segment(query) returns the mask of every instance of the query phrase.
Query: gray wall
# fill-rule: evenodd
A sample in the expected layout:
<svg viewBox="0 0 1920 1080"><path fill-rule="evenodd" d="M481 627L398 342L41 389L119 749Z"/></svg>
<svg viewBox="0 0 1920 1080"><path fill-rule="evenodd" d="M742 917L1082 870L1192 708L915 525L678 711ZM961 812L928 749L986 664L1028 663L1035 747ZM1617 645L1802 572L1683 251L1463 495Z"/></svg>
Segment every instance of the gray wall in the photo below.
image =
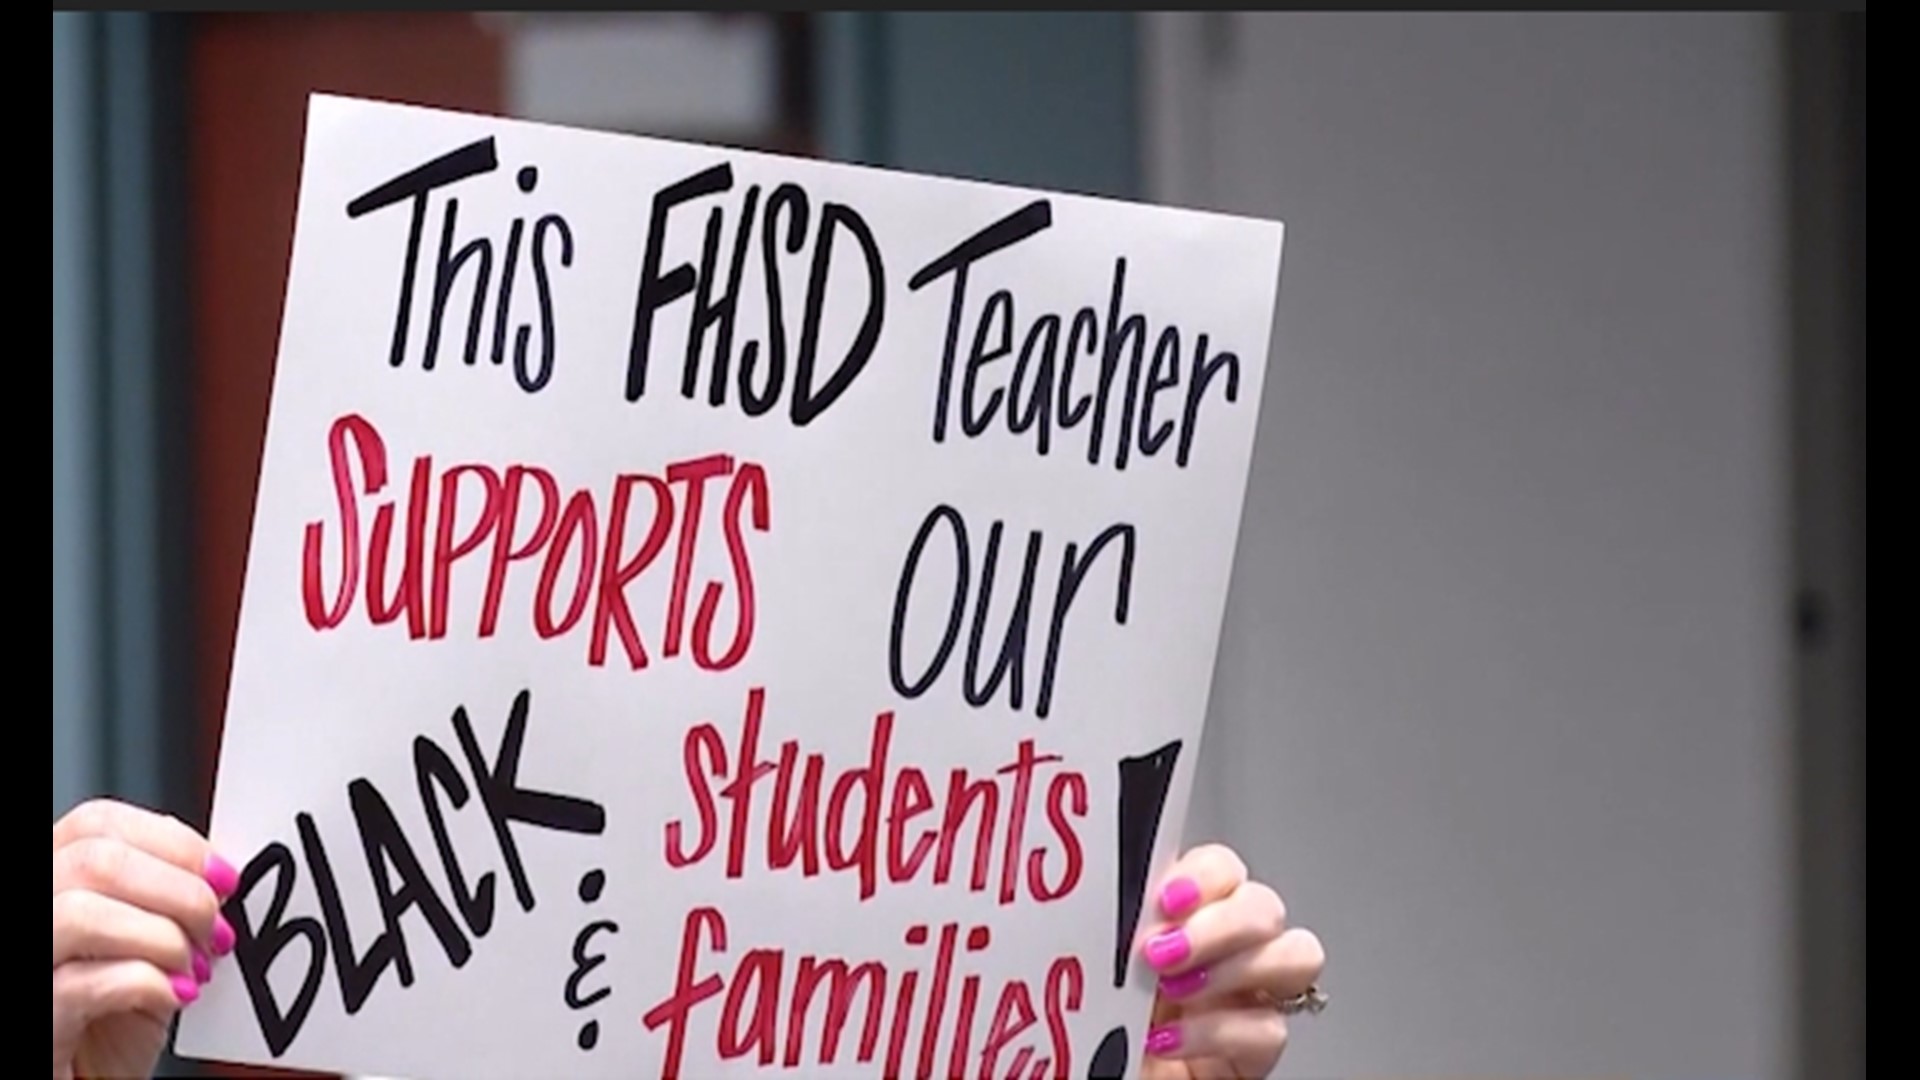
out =
<svg viewBox="0 0 1920 1080"><path fill-rule="evenodd" d="M1291 1074L1781 1076L1790 1067L1790 714L1784 385L1789 340L1783 87L1774 21L1764 16L1248 14L1157 18L1146 43L1152 196L1280 218L1289 224L1277 338L1203 765L1214 776L1198 821L1239 844L1329 942L1334 1009L1298 1029Z"/></svg>

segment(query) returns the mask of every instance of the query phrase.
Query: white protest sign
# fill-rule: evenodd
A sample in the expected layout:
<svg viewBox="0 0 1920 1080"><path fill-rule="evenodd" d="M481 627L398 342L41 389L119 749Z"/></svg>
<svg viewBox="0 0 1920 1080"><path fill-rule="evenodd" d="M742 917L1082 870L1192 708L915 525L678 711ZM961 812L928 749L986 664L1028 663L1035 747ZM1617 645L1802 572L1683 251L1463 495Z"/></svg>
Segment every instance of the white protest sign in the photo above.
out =
<svg viewBox="0 0 1920 1080"><path fill-rule="evenodd" d="M1136 945L1155 917L1148 881L1178 855L1253 443L1283 239L1275 223L319 96L310 105L295 241L212 819L212 841L245 869L227 913L239 934L235 956L183 1018L176 1049L187 1056L410 1077L834 1075L1082 1078L1136 1073L1154 984Z"/></svg>

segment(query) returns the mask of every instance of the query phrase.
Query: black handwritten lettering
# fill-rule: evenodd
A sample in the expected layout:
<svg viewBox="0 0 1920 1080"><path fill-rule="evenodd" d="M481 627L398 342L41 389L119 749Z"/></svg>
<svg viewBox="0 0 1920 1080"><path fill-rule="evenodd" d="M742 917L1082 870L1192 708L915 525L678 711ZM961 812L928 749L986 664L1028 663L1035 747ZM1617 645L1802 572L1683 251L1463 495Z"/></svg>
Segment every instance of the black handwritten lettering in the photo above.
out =
<svg viewBox="0 0 1920 1080"><path fill-rule="evenodd" d="M476 362L488 287L493 267L493 253L491 241L485 237L476 238L463 245L457 254L451 251L457 229L459 200L451 197L445 202L439 252L434 279L432 302L422 366L430 371L436 363L446 310L455 284L469 259L477 259L466 343L463 358L469 366Z"/></svg>
<svg viewBox="0 0 1920 1080"><path fill-rule="evenodd" d="M963 382L961 423L962 429L968 437L976 437L985 431L1000 407L1005 390L994 388L976 413L975 405L977 381L982 368L1012 352L1012 293L1002 288L989 295L977 327ZM997 344L989 346L988 337L997 328L999 332Z"/></svg>
<svg viewBox="0 0 1920 1080"><path fill-rule="evenodd" d="M848 206L830 202L824 205L809 282L801 343L796 365L794 394L791 407L792 424L800 428L810 424L844 394L871 358L882 328L885 306L885 273L880 250L866 222ZM868 278L868 305L855 338L843 360L826 382L815 391L815 369L835 234L838 229L845 229L861 247Z"/></svg>
<svg viewBox="0 0 1920 1080"><path fill-rule="evenodd" d="M274 842L263 848L243 870L235 896L225 906L225 913L236 933L235 956L254 1012L270 1054L278 1058L292 1044L312 1008L324 976L328 943L321 923L311 916L285 917L297 870L294 857L285 844ZM270 977L274 964L296 939L307 945L307 966L292 1004L281 1010ZM243 902L270 873L273 877L273 893L261 923L256 926Z"/></svg>
<svg viewBox="0 0 1920 1080"><path fill-rule="evenodd" d="M984 680L980 675L984 642L997 579L996 575L1004 524L996 520L990 528L984 559L978 600L974 608L963 677L963 695L969 704L977 708L989 703L1004 679L1008 683L1008 705L1017 712L1023 705L1026 645L1035 580L1043 539L1039 532L1029 532L1020 579L1002 636L998 654Z"/></svg>
<svg viewBox="0 0 1920 1080"><path fill-rule="evenodd" d="M1116 914L1112 982L1115 987L1122 986L1129 970L1152 857L1164 810L1183 747L1181 740L1175 740L1147 753L1118 761L1118 778Z"/></svg>
<svg viewBox="0 0 1920 1080"><path fill-rule="evenodd" d="M432 191L496 169L498 165L495 141L487 137L435 159L374 188L350 202L347 211L349 218L357 218L405 200L412 200L412 217L402 269L402 278L390 358L391 366L398 367L404 363L406 341L429 196Z"/></svg>
<svg viewBox="0 0 1920 1080"><path fill-rule="evenodd" d="M780 254L797 254L803 250L811 206L804 191L797 185L789 183L778 186L768 199L762 242L762 258L768 326L767 348L763 365L757 365L752 358L743 358L738 377L741 408L749 416L763 415L777 404L785 382L788 343L780 280ZM765 373L762 388L755 390L754 381L756 367L764 367ZM784 216L786 229L783 240L780 224Z"/></svg>
<svg viewBox="0 0 1920 1080"><path fill-rule="evenodd" d="M545 388L554 371L556 332L553 292L547 250L547 240L550 233L557 235L560 244L559 265L570 268L574 257L574 243L571 231L565 219L556 214L547 214L540 218L534 229L533 262L541 331L541 349L538 367L530 371L527 350L531 327L523 325L517 330L514 353L514 370L519 386L530 393ZM508 310L503 302L500 311ZM498 325L506 325L503 317Z"/></svg>
<svg viewBox="0 0 1920 1080"><path fill-rule="evenodd" d="M636 401L645 394L654 319L659 309L693 291L696 275L691 265L683 264L662 275L661 268L665 245L668 214L675 207L700 197L727 190L732 186L733 176L730 165L723 164L712 167L660 190L654 197L636 299L625 392L627 401Z"/></svg>
<svg viewBox="0 0 1920 1080"><path fill-rule="evenodd" d="M1052 225L1051 202L1040 199L981 230L927 264L910 278L909 290L917 291L950 272L955 276L936 399L933 437L936 442L944 442L955 353L958 345L966 283L973 263L990 254L1023 241Z"/></svg>
<svg viewBox="0 0 1920 1080"><path fill-rule="evenodd" d="M1086 462L1125 471L1135 456L1154 458L1173 440L1175 465L1184 469L1190 462L1209 388L1218 376L1226 379L1220 395L1229 405L1239 398L1239 359L1229 351L1209 352L1210 336L1200 333L1182 368L1182 330L1171 324L1154 333L1144 314L1126 309L1127 258L1116 258L1104 316L1089 304L1067 319L1057 312L1042 312L1022 329L1017 293L1004 287L992 290L976 312L969 315L968 290L972 274L988 257L1028 240L1052 225L1051 205L1043 200L1029 205L970 236L913 275L908 286L914 292L947 275L952 279L931 428L933 442L945 443L956 411L962 436L980 439L999 423L1015 436L1031 435L1037 455L1047 456L1060 435L1084 425ZM1179 388L1184 370L1186 390L1177 419L1155 410L1162 396ZM1082 359L1098 360L1092 388L1079 389L1074 372ZM994 377L993 367L1008 356L1015 356L1010 375ZM971 328L971 346L962 360L962 340Z"/></svg>
<svg viewBox="0 0 1920 1080"><path fill-rule="evenodd" d="M422 864L384 798L371 783L361 778L349 784L349 797L359 829L364 853L386 927L379 941L369 952L369 960L375 951L391 945L391 958L403 986L411 985L414 979L412 965L400 925L400 917L417 906L455 969L463 966L471 956L471 946L425 874ZM355 990L362 1001L378 971L370 963L359 970L367 981ZM389 864L401 880L397 889L389 875Z"/></svg>
<svg viewBox="0 0 1920 1080"><path fill-rule="evenodd" d="M492 926L495 912L495 875L491 872L483 873L470 891L447 830L445 814L434 792L436 786L445 791L455 810L464 807L470 798L468 787L447 753L430 739L420 736L414 742L414 759L419 797L426 813L437 850L449 879L456 905L467 925L476 936L484 936Z"/></svg>
<svg viewBox="0 0 1920 1080"><path fill-rule="evenodd" d="M709 214L694 306L688 334L688 351L683 366L681 395L690 400L696 396L700 371L700 358L709 328L716 328L708 400L713 407L725 404L736 318L751 233L746 227L736 229L724 291L714 300L716 285L715 265L720 251L724 211L716 206ZM750 186L746 191L740 214L742 221L753 221L760 194L759 185ZM742 363L749 363L757 351L759 342L747 342L743 348Z"/></svg>
<svg viewBox="0 0 1920 1080"><path fill-rule="evenodd" d="M649 235L641 264L627 367L626 401L638 401L646 394L654 334L661 311L687 298L687 344L679 391L689 401L699 396L704 381L708 405L722 407L736 391L741 412L750 417L767 416L785 400L790 424L805 428L831 408L850 388L871 359L881 336L886 306L886 273L880 245L862 215L850 206L829 201L818 205L799 183L781 183L762 202L760 186L750 184L739 197L725 281L719 279L728 212L717 205L707 212L700 260L662 269L672 209L733 190L733 167L722 162L662 189L654 196ZM841 232L853 239L866 272L866 308L846 350L822 381L821 352L830 297L828 286ZM758 228L760 292L766 309L766 340L743 342L735 357L735 325L751 262L746 255ZM812 244L797 342L789 339L790 297L782 259L806 252Z"/></svg>
<svg viewBox="0 0 1920 1080"><path fill-rule="evenodd" d="M896 589L889 645L889 669L894 690L909 699L921 697L940 676L953 650L970 601L973 615L965 659L962 692L967 703L977 709L990 703L1004 684L1009 707L1018 712L1023 707L1028 633L1044 534L1036 529L1027 538L1021 573L997 654L983 678L988 615L994 594L1004 523L996 520L990 527L976 595L968 599L973 569L968 530L960 511L942 504L928 514L909 549ZM1043 720L1051 711L1066 623L1084 580L1106 547L1118 541L1120 550L1114 619L1125 626L1131 593L1135 530L1131 524L1108 526L1082 553L1078 543L1067 544L1056 581L1034 713ZM928 662L914 678L907 675L907 623L916 590L923 578L921 559L933 531L944 525L955 549L954 584L946 596L948 615L944 634Z"/></svg>
<svg viewBox="0 0 1920 1080"><path fill-rule="evenodd" d="M951 506L942 505L935 508L925 519L908 551L897 590L893 612L889 655L892 684L896 692L909 699L923 695L941 672L958 638L966 611L966 592L971 572L970 555L965 523L959 512ZM952 539L956 560L955 575L957 579L951 592L948 620L940 643L920 677L908 680L904 667L906 625L909 607L925 547L936 526L944 524Z"/></svg>
<svg viewBox="0 0 1920 1080"><path fill-rule="evenodd" d="M534 901L512 825L594 836L605 830L605 812L597 802L522 788L517 778L530 700L524 691L516 699L498 752L491 764L482 757L463 708L454 713L454 726L470 768L471 788L445 752L427 738L414 743L415 781L460 918L448 907L382 793L368 778L349 782L347 797L381 918L379 930L363 952L358 952L340 881L314 815L296 813L294 825L320 910L319 917L287 915L300 865L285 843L269 843L246 864L236 893L224 907L236 932L235 950L254 1012L271 1053L277 1058L292 1046L309 1015L330 956L346 1014L361 1010L390 969L403 988L415 983L414 957L407 942L405 916L417 910L454 969L464 966L472 955L473 941L485 937L494 924L493 873L482 874L471 892L449 837L438 792L444 792L455 811L467 805L476 791L524 910L533 911ZM295 940L307 943L307 967L293 1002L283 1010L268 975ZM250 895L271 876L274 892L257 923L247 905Z"/></svg>
<svg viewBox="0 0 1920 1080"><path fill-rule="evenodd" d="M605 811L597 804L577 798L520 788L517 778L530 705L530 693L522 690L514 700L494 761L490 765L482 754L464 708L454 711L453 725L480 794L483 807L492 825L518 899L524 911L533 911L535 900L511 826L521 824L556 831L597 835L605 829Z"/></svg>
<svg viewBox="0 0 1920 1080"><path fill-rule="evenodd" d="M494 297L491 362L503 365L526 220L518 216L510 223L503 249L497 288L490 290L495 269L495 245L487 234L459 240L460 200L450 195L444 200L437 242L426 337L420 362L423 371L436 368L449 305L465 271L472 270L463 359L467 365L477 364L489 296ZM494 138L480 139L376 186L347 204L348 217L355 220L390 206L410 201L412 208L388 362L395 368L404 365L429 207L433 193L497 170L500 164ZM517 384L530 394L543 388L550 379L554 365L556 324L547 238L550 232L560 237L559 265L570 266L573 260L573 234L564 217L551 213L541 216L533 228L532 259L541 343L538 364L529 358L532 324L520 324L515 331L514 368ZM522 194L532 194L538 185L538 168L528 165L517 172L515 182Z"/></svg>
<svg viewBox="0 0 1920 1080"><path fill-rule="evenodd" d="M581 990L585 980L607 960L604 953L588 953L588 949L597 936L619 933L619 926L615 921L601 919L591 921L576 934L572 950L573 969L564 986L563 1001L572 1011L586 1009L611 996L613 988L605 984L583 994ZM597 903L605 887L605 871L595 869L582 876L578 891L583 903L590 905ZM576 1042L583 1051L592 1050L597 1045L600 1027L597 1020L589 1019L581 1027Z"/></svg>
<svg viewBox="0 0 1920 1080"><path fill-rule="evenodd" d="M1132 579L1135 554L1135 526L1119 524L1110 526L1095 538L1082 556L1076 544L1069 543L1063 555L1060 578L1049 628L1046 654L1035 713L1044 718L1050 709L1054 684L1066 622L1083 581L1106 548L1117 540L1120 545L1113 618L1117 625L1127 624L1132 590Z"/></svg>

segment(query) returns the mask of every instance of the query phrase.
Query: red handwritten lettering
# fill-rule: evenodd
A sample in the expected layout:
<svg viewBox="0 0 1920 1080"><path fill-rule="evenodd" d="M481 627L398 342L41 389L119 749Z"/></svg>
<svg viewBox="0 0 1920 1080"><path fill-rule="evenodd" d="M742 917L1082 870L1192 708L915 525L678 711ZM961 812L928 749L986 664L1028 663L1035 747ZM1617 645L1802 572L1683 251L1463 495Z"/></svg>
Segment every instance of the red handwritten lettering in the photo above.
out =
<svg viewBox="0 0 1920 1080"><path fill-rule="evenodd" d="M881 1055L880 1033L890 1035L879 1072L885 1076L969 1076L972 1059L982 1080L1027 1080L1048 1075L1066 1078L1072 1062L1068 1022L1082 1006L1084 975L1076 957L1052 958L1037 988L1024 977L988 984L973 960L991 949L992 937L985 926L909 926L902 940L928 959L891 969L881 961L806 954L793 957L777 947L751 947L730 962L727 920L717 908L702 907L686 914L672 990L643 1014L640 1022L651 1032L666 1028L662 1077L684 1076L689 1028L695 1012L719 997L719 1013L714 1018L714 1055L725 1061L751 1056L761 1065L795 1069L836 1063L847 1048L850 1022L857 1012L863 1018L850 1057L864 1065ZM976 1008L984 989L995 1004L990 1015ZM961 981L960 1008L950 1009L954 979ZM936 1068L943 1045L947 1047L945 1073ZM1000 1062L1009 1053L1012 1065L1002 1071ZM809 1054L809 1033L820 1033ZM981 1046L976 1060L970 1047Z"/></svg>
<svg viewBox="0 0 1920 1080"><path fill-rule="evenodd" d="M858 898L871 898L883 884L896 885L926 877L939 886L954 880L961 852L970 854L961 886L973 892L993 892L1001 906L1027 899L1043 903L1066 897L1081 881L1085 853L1077 831L1088 812L1087 781L1081 773L1064 767L1059 754L1040 752L1031 738L1020 743L1011 763L987 772L952 769L943 803L937 804L921 769L890 763L895 716L888 710L873 719L865 762L832 774L825 758L788 739L763 757L766 690L751 687L730 754L728 738L710 721L691 726L682 743L683 768L693 807L692 821L672 820L665 824L666 861L677 869L707 858L725 830L726 876L741 879L750 868L798 872L809 879L827 870L856 877ZM1045 827L1029 838L1026 820L1037 804L1044 808ZM931 823L915 831L913 820L927 816ZM1045 873L1050 861L1059 864L1051 881Z"/></svg>
<svg viewBox="0 0 1920 1080"><path fill-rule="evenodd" d="M360 456L366 494L377 494L386 484L385 450L372 426L354 415L337 422L329 432L328 451L341 520L342 567L340 581L333 602L329 605L322 596L322 555L323 527L317 523L309 524L304 533L302 594L309 624L318 630L340 625L350 609L360 561L358 508L347 443L351 438Z"/></svg>
<svg viewBox="0 0 1920 1080"><path fill-rule="evenodd" d="M538 563L527 620L542 640L567 636L592 614L586 650L589 666L605 666L616 642L630 670L644 670L654 662L643 627L657 619L661 658L690 652L697 667L720 672L742 663L751 647L755 622L753 574L747 535L770 531L768 481L762 467L720 453L667 464L658 473L636 472L614 475L607 490L579 488L566 493L550 470L527 464L460 463L439 472L427 454L415 457L404 505L388 494L389 454L384 438L367 418L349 414L333 422L326 439L337 518L310 522L304 531L300 586L307 622L317 632L340 628L353 614L364 578L365 615L369 625L383 626L406 614L410 639L444 639L454 630L459 565L476 559L487 565L472 632L480 640L496 636L516 567ZM730 581L692 581L702 543L704 509L717 501ZM664 611L638 612L628 597L638 582L668 560L660 558L677 532ZM730 600L736 613L731 634L720 640L715 627L722 604ZM324 555L330 533L338 533L338 572L329 574ZM706 498L709 484L725 484L724 496ZM405 524L396 538L396 521L403 512ZM361 532L370 510L370 536ZM652 499L634 499L642 487Z"/></svg>

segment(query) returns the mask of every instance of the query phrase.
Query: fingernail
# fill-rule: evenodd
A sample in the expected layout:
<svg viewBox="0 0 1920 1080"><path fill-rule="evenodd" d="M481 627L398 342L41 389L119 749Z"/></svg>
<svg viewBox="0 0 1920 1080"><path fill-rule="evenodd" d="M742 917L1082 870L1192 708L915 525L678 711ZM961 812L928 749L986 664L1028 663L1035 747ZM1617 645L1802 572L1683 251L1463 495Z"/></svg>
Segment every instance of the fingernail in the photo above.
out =
<svg viewBox="0 0 1920 1080"><path fill-rule="evenodd" d="M232 864L217 854L210 853L207 858L203 876L219 897L224 900L232 895L238 888L239 874Z"/></svg>
<svg viewBox="0 0 1920 1080"><path fill-rule="evenodd" d="M216 915L212 929L209 943L215 956L223 956L232 950L235 940L235 933L227 919L222 915Z"/></svg>
<svg viewBox="0 0 1920 1080"><path fill-rule="evenodd" d="M178 974L171 977L170 981L171 987L179 1001L183 1005L190 1004L199 997L199 985L191 976L184 974Z"/></svg>
<svg viewBox="0 0 1920 1080"><path fill-rule="evenodd" d="M1155 935L1145 945L1145 954L1149 964L1158 969L1164 969L1180 963L1190 955L1190 944L1185 931L1177 928Z"/></svg>
<svg viewBox="0 0 1920 1080"><path fill-rule="evenodd" d="M197 983L204 984L210 981L212 972L210 959L198 949L193 949L191 962L192 973Z"/></svg>
<svg viewBox="0 0 1920 1080"><path fill-rule="evenodd" d="M1181 1032L1177 1026L1169 1025L1156 1028L1150 1031L1146 1039L1146 1049L1149 1054L1164 1055L1175 1053L1181 1048L1182 1042Z"/></svg>
<svg viewBox="0 0 1920 1080"><path fill-rule="evenodd" d="M1184 914L1198 904L1201 896L1197 883L1189 877L1178 877L1167 882L1162 891L1160 901L1163 912L1170 916L1178 916Z"/></svg>
<svg viewBox="0 0 1920 1080"><path fill-rule="evenodd" d="M1185 998L1202 990L1206 985L1208 973L1206 968L1198 968L1188 972L1162 980L1160 989L1170 998Z"/></svg>

